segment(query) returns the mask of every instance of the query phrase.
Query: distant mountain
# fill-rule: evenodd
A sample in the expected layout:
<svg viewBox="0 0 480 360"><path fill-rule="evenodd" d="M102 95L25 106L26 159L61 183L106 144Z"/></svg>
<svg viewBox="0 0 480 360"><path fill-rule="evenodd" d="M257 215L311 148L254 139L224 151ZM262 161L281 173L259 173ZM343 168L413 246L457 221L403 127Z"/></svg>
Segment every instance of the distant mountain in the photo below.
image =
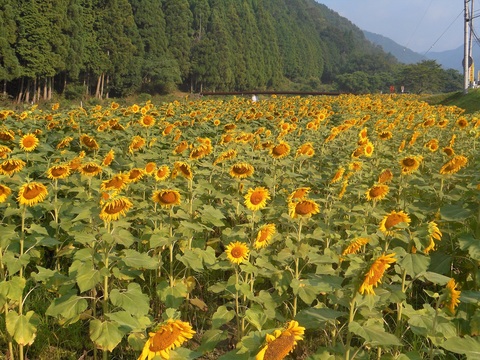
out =
<svg viewBox="0 0 480 360"><path fill-rule="evenodd" d="M385 52L393 55L399 62L407 64L412 64L420 62L427 59L426 57L407 48L384 36L363 30L365 37L371 42L376 45L379 45Z"/></svg>
<svg viewBox="0 0 480 360"><path fill-rule="evenodd" d="M463 72L464 47L463 45L462 45L455 49L441 52L430 52L426 55L429 59L436 60L440 64L446 69L451 68ZM474 66L476 61L480 61L480 50L478 46L474 44L473 49L473 54Z"/></svg>

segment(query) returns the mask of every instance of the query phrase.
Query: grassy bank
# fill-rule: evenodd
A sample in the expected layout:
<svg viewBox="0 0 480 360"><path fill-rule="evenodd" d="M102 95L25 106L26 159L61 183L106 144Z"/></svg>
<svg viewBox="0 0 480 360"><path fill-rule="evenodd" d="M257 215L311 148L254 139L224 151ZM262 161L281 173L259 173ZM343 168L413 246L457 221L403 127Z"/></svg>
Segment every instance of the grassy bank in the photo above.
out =
<svg viewBox="0 0 480 360"><path fill-rule="evenodd" d="M467 95L462 92L456 92L452 93L442 94L431 96L425 99L430 105L442 105L457 106L465 110L467 114L471 114L480 111L480 89L470 89Z"/></svg>

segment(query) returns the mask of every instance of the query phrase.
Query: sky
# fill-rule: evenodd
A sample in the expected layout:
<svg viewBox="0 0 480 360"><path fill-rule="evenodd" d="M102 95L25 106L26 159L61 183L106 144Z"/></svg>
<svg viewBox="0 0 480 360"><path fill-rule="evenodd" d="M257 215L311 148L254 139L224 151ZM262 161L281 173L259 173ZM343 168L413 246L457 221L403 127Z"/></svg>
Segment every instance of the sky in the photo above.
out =
<svg viewBox="0 0 480 360"><path fill-rule="evenodd" d="M464 0L315 0L330 8L349 20L363 30L379 34L389 38L401 45L422 54L455 49L463 44L464 30ZM475 3L475 7L480 9L480 3Z"/></svg>

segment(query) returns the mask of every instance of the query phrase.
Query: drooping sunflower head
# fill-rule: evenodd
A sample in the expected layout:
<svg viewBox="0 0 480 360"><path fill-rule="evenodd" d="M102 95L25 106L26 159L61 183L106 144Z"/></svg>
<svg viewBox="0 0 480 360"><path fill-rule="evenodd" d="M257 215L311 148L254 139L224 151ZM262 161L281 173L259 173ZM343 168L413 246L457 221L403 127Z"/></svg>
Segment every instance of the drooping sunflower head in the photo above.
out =
<svg viewBox="0 0 480 360"><path fill-rule="evenodd" d="M20 171L21 171L26 164L25 162L19 159L9 159L0 163L0 174L5 175L11 176Z"/></svg>
<svg viewBox="0 0 480 360"><path fill-rule="evenodd" d="M131 141L129 147L129 152L132 153L141 149L146 145L146 139L142 137L137 135Z"/></svg>
<svg viewBox="0 0 480 360"><path fill-rule="evenodd" d="M346 248L343 250L342 255L344 256L350 254L355 254L359 252L362 247L369 243L370 239L365 237L358 237L360 238L356 238L348 244Z"/></svg>
<svg viewBox="0 0 480 360"><path fill-rule="evenodd" d="M26 183L22 185L18 193L17 200L21 205L30 206L36 205L38 203L43 201L47 195L48 191L46 187L41 183L37 182L29 182L31 183Z"/></svg>
<svg viewBox="0 0 480 360"><path fill-rule="evenodd" d="M385 198L389 191L389 189L388 185L382 184L378 184L373 186L369 189L368 190L365 195L368 201L379 201Z"/></svg>
<svg viewBox="0 0 480 360"><path fill-rule="evenodd" d="M135 183L139 181L144 177L145 173L144 169L140 168L132 168L128 173L128 182Z"/></svg>
<svg viewBox="0 0 480 360"><path fill-rule="evenodd" d="M52 165L47 171L47 177L51 179L63 179L67 178L70 174L71 170L69 165Z"/></svg>
<svg viewBox="0 0 480 360"><path fill-rule="evenodd" d="M12 151L8 146L0 145L0 158L4 159L7 158L8 154L12 152Z"/></svg>
<svg viewBox="0 0 480 360"><path fill-rule="evenodd" d="M454 155L455 153L454 149L452 147L448 146L446 147L444 147L442 151L448 156L449 156L449 157Z"/></svg>
<svg viewBox="0 0 480 360"><path fill-rule="evenodd" d="M126 174L121 173L114 176L109 180L104 180L99 188L104 191L118 191L124 188L125 188L129 181L128 180L128 175Z"/></svg>
<svg viewBox="0 0 480 360"><path fill-rule="evenodd" d="M61 149L66 147L73 141L73 137L67 136L69 137L66 137L59 142L56 147L57 149Z"/></svg>
<svg viewBox="0 0 480 360"><path fill-rule="evenodd" d="M83 175L86 176L93 177L99 174L103 171L101 166L93 162L88 162L83 164L82 164L78 167L78 171Z"/></svg>
<svg viewBox="0 0 480 360"><path fill-rule="evenodd" d="M460 299L461 291L457 290L457 285L454 279L452 277L448 283L447 283L445 288L443 292L443 299L444 297L443 303L449 310L450 312L454 314L455 313L455 309L458 305L460 303Z"/></svg>
<svg viewBox="0 0 480 360"><path fill-rule="evenodd" d="M237 241L231 243L227 245L225 251L227 258L232 264L236 264L238 265L242 263L243 262L248 260L249 253L249 249L247 245L247 244Z"/></svg>
<svg viewBox="0 0 480 360"><path fill-rule="evenodd" d="M99 146L96 140L92 137L86 134L82 134L84 135L81 135L80 140L81 144L92 150L98 150L99 148Z"/></svg>
<svg viewBox="0 0 480 360"><path fill-rule="evenodd" d="M1 203L5 202L7 198L11 193L11 189L7 186L0 184L0 203Z"/></svg>
<svg viewBox="0 0 480 360"><path fill-rule="evenodd" d="M280 159L285 157L290 153L290 149L291 149L289 144L285 142L280 142L279 144L270 148L270 154L273 158Z"/></svg>
<svg viewBox="0 0 480 360"><path fill-rule="evenodd" d="M380 131L378 135L380 139L384 140L388 140L392 138L393 135L391 131Z"/></svg>
<svg viewBox="0 0 480 360"><path fill-rule="evenodd" d="M0 130L0 140L5 141L13 141L15 138L15 134L13 130Z"/></svg>
<svg viewBox="0 0 480 360"><path fill-rule="evenodd" d="M235 178L242 179L242 178L246 178L253 175L254 171L254 167L251 165L247 163L239 163L232 165L232 166L230 170L230 175Z"/></svg>
<svg viewBox="0 0 480 360"><path fill-rule="evenodd" d="M445 163L440 170L440 174L444 175L448 175L457 173L458 171L464 167L465 167L468 162L468 160L465 156L459 155L455 155L455 156Z"/></svg>
<svg viewBox="0 0 480 360"><path fill-rule="evenodd" d="M103 205L100 214L100 218L106 222L117 221L121 216L125 216L128 211L133 205L129 199L125 197L117 197L119 198L108 199Z"/></svg>
<svg viewBox="0 0 480 360"><path fill-rule="evenodd" d="M184 151L189 148L189 145L187 141L182 141L174 148L173 153L174 154L180 154Z"/></svg>
<svg viewBox="0 0 480 360"><path fill-rule="evenodd" d="M299 325L298 321L292 320L287 324L283 330L276 330L271 334L266 334L266 344L255 357L255 360L282 360L290 353L291 353L296 346L298 341L304 340L303 339L305 328Z"/></svg>
<svg viewBox="0 0 480 360"><path fill-rule="evenodd" d="M411 221L410 217L406 213L402 211L397 212L395 210L384 216L384 217L380 223L379 228L384 234L389 235L394 235L396 229L395 227L400 224L404 226L408 225Z"/></svg>
<svg viewBox="0 0 480 360"><path fill-rule="evenodd" d="M410 174L417 170L421 164L422 158L421 156L410 156L403 158L400 162L400 163L402 171L402 175L405 175Z"/></svg>
<svg viewBox="0 0 480 360"><path fill-rule="evenodd" d="M429 254L432 250L434 250L436 245L435 241L441 241L442 236L442 232L440 231L436 222L432 221L428 223L429 244L429 245L423 249L423 250L425 254Z"/></svg>
<svg viewBox="0 0 480 360"><path fill-rule="evenodd" d="M227 150L221 154L220 155L213 163L213 165L216 165L227 160L229 160L234 159L237 155L237 151L234 149L230 149L228 150Z"/></svg>
<svg viewBox="0 0 480 360"><path fill-rule="evenodd" d="M275 224L271 223L273 224L267 224L262 226L259 230L256 237L254 244L255 249L259 249L267 247L270 241L276 232L276 228Z"/></svg>
<svg viewBox="0 0 480 360"><path fill-rule="evenodd" d="M115 153L113 149L111 149L106 155L102 161L102 166L109 166L113 161L115 157Z"/></svg>
<svg viewBox="0 0 480 360"><path fill-rule="evenodd" d="M311 142L308 142L302 145L298 148L296 153L296 157L302 156L311 157L315 154L315 151Z"/></svg>
<svg viewBox="0 0 480 360"><path fill-rule="evenodd" d="M245 196L245 205L249 210L254 211L260 210L266 207L267 200L271 199L270 198L270 194L267 188L261 187L254 188L250 188Z"/></svg>
<svg viewBox="0 0 480 360"><path fill-rule="evenodd" d="M155 191L152 196L152 200L156 203L160 204L163 207L170 208L174 206L175 205L180 205L181 203L181 197L180 193L176 190L170 189L165 189L163 190Z"/></svg>
<svg viewBox="0 0 480 360"><path fill-rule="evenodd" d="M380 174L378 179L378 183L382 184L389 183L393 178L393 174L390 169L386 169Z"/></svg>
<svg viewBox="0 0 480 360"><path fill-rule="evenodd" d="M392 264L396 262L395 253L392 253L387 255L384 254L377 258L367 270L364 277L364 280L359 289L359 293L362 294L366 293L369 294L374 295L375 293L373 289L375 287L380 283L383 276L385 272Z"/></svg>
<svg viewBox="0 0 480 360"><path fill-rule="evenodd" d="M302 188L298 188L289 195L288 200L289 204L291 202L295 202L300 201L306 198L311 189L310 187L300 187Z"/></svg>
<svg viewBox="0 0 480 360"><path fill-rule="evenodd" d="M315 201L308 199L304 199L297 202L290 202L288 206L289 208L289 213L291 218L308 218L315 214L320 213L319 205Z"/></svg>
<svg viewBox="0 0 480 360"><path fill-rule="evenodd" d="M21 149L27 152L31 152L32 151L37 147L39 143L39 139L37 137L34 133L28 133L23 136L20 140L20 144L19 144Z"/></svg>
<svg viewBox="0 0 480 360"><path fill-rule="evenodd" d="M192 180L193 178L193 173L191 168L189 164L185 162L179 161L174 163L174 166L175 174L183 177L188 180Z"/></svg>

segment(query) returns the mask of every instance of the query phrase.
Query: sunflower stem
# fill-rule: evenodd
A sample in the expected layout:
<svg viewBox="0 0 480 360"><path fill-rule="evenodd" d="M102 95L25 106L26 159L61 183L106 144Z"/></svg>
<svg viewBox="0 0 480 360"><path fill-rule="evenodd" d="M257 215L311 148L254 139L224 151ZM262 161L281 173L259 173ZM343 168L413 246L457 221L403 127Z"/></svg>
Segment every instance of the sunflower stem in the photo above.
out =
<svg viewBox="0 0 480 360"><path fill-rule="evenodd" d="M347 337L345 347L345 360L350 360L351 341L353 336L352 332L348 330L347 335ZM350 302L349 320L348 321L347 328L348 329L348 325L353 322L354 318L355 312L356 294L354 294Z"/></svg>
<svg viewBox="0 0 480 360"><path fill-rule="evenodd" d="M239 289L239 275L238 266L235 266L235 309L237 325L237 342L238 342L243 338L244 324L242 320L241 322L240 315L239 292L238 287Z"/></svg>
<svg viewBox="0 0 480 360"><path fill-rule="evenodd" d="M19 257L21 259L24 253L25 230L26 207L26 205L23 205L23 208L21 222L20 250ZM18 309L18 313L20 316L23 315L23 292L20 296L19 300ZM19 344L19 359L22 360L24 359L24 346L21 344ZM23 275L24 267L22 264L19 271L19 276L22 280L24 277ZM12 354L12 359L13 357L13 352Z"/></svg>
<svg viewBox="0 0 480 360"><path fill-rule="evenodd" d="M298 253L300 248L301 242L302 222L302 218L300 217L298 226L297 243L297 253L295 257L295 278L298 282L300 279L299 261L300 259ZM297 313L297 311L298 295L294 295L293 304L293 317L295 317Z"/></svg>

